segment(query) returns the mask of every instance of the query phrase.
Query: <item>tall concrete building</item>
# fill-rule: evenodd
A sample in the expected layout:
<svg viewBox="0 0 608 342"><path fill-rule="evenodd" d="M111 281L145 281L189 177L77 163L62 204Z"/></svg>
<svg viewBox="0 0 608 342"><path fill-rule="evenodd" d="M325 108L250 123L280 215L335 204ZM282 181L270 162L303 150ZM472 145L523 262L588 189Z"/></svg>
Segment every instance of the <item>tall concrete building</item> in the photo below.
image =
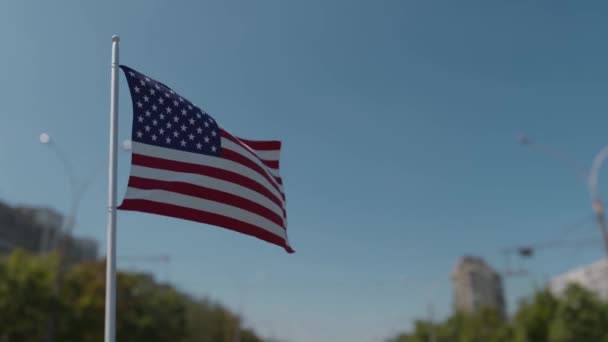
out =
<svg viewBox="0 0 608 342"><path fill-rule="evenodd" d="M558 296L562 294L569 284L576 284L590 291L596 293L601 299L608 300L608 259L602 259L591 264L582 266L571 270L555 277L549 281L548 288L553 294Z"/></svg>
<svg viewBox="0 0 608 342"><path fill-rule="evenodd" d="M0 252L6 253L16 247L23 248L32 251L41 251L43 242L43 227L40 223L41 218L34 215L33 209L18 208L14 208L0 202Z"/></svg>
<svg viewBox="0 0 608 342"><path fill-rule="evenodd" d="M454 307L455 311L473 312L483 307L489 307L497 309L500 313L505 313L505 306L502 282L500 275L480 258L470 256L466 256L460 259L452 273Z"/></svg>
<svg viewBox="0 0 608 342"><path fill-rule="evenodd" d="M35 237L32 236L28 238L28 243L15 241L17 245L35 251L43 252L51 250L53 242L58 239L64 219L64 217L53 209L41 207L33 207L19 206L12 209L16 218L18 218L23 226L28 226L33 228L35 233ZM29 247L35 240L37 248ZM13 228L13 231L18 230Z"/></svg>
<svg viewBox="0 0 608 342"><path fill-rule="evenodd" d="M57 245L60 240L65 240L69 245L68 259L75 262L87 260L93 260L97 258L98 251L97 242L90 239L77 238L69 234L62 232L63 216L50 208L26 207L12 207L4 203L0 202L0 255L6 254L15 248L22 248L34 252L40 253L47 252Z"/></svg>

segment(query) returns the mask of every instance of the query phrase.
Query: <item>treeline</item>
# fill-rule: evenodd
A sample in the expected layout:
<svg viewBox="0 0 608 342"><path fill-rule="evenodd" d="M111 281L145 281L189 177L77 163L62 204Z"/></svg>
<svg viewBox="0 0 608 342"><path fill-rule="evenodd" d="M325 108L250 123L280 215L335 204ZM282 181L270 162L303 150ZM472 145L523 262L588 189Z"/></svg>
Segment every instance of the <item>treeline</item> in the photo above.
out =
<svg viewBox="0 0 608 342"><path fill-rule="evenodd" d="M491 309L484 309L472 314L457 313L442 322L433 324L427 321L419 321L415 323L413 331L402 334L389 340L391 342L551 342L608 342L608 302L602 300L592 293L576 285L571 285L561 297L556 297L546 290L539 291L531 298L521 302L515 314L510 319Z"/></svg>
<svg viewBox="0 0 608 342"><path fill-rule="evenodd" d="M103 340L105 296L105 264L101 262L83 263L69 269L65 275L58 297L53 290L59 263L57 256L36 256L22 250L17 250L7 256L0 258L0 342L44 341L47 335L49 315L54 315L56 324L54 341L98 342ZM205 299L195 299L166 284L159 284L149 275L133 273L119 272L117 280L117 341L176 342L263 342L253 331L242 327L240 317L218 304Z"/></svg>

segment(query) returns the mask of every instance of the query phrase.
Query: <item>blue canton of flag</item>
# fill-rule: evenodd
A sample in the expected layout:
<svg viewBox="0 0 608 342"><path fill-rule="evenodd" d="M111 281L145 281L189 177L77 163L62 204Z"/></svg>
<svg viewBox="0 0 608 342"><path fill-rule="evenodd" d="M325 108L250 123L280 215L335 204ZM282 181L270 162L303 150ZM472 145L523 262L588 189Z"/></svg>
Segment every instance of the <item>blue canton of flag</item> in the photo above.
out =
<svg viewBox="0 0 608 342"><path fill-rule="evenodd" d="M152 145L196 153L219 156L221 152L221 141L219 127L213 118L186 99L179 96L169 87L125 66L120 66L128 76L127 80L132 93L132 99L135 118L133 122L132 135L132 140Z"/></svg>

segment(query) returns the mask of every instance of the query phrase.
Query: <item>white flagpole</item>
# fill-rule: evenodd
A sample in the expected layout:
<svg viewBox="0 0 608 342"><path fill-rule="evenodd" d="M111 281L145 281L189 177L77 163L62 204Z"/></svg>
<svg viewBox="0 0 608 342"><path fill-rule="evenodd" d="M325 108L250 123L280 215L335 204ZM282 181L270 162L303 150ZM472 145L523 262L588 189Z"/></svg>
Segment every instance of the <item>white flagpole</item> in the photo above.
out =
<svg viewBox="0 0 608 342"><path fill-rule="evenodd" d="M115 35L112 38L111 90L110 130L109 139L109 163L108 186L108 214L107 237L106 278L105 313L105 342L115 342L116 326L116 198L117 148L118 114L119 50L119 36Z"/></svg>

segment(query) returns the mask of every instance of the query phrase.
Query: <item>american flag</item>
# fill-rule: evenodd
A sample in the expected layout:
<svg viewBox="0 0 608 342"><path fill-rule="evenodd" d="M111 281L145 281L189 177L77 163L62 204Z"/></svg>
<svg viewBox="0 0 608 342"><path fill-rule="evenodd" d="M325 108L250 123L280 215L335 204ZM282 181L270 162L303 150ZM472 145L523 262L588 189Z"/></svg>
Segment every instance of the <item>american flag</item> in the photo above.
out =
<svg viewBox="0 0 608 342"><path fill-rule="evenodd" d="M279 169L280 141L256 141L237 138L224 129L207 113L163 84L126 66L120 66L126 76L130 90L133 108L132 145L132 162L126 195L119 209L151 213L194 221L226 228L281 246L289 253L294 252L288 243L285 205L286 201Z"/></svg>

